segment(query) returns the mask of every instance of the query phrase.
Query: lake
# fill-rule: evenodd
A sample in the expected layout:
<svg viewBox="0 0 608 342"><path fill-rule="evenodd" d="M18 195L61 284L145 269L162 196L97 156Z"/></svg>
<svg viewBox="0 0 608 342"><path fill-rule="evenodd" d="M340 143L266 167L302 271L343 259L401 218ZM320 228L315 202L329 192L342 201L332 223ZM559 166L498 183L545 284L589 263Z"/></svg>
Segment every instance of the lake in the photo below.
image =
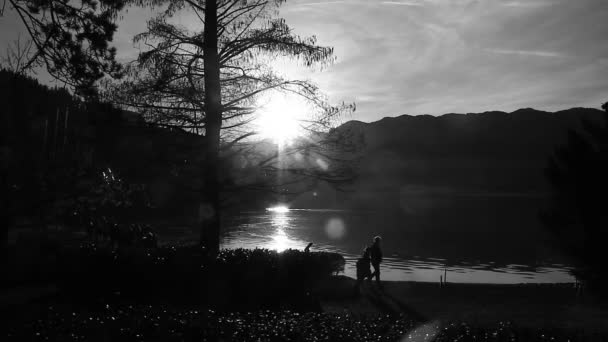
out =
<svg viewBox="0 0 608 342"><path fill-rule="evenodd" d="M534 211L517 210L512 205L506 207L505 211L516 211L517 215L485 210L486 215L474 217L460 210L451 203L452 211L442 210L440 219L429 214L418 216L392 212L291 209L285 212L269 211L253 211L234 214L224 220L224 229L221 240L222 248L267 248L281 251L287 249L303 249L309 242L313 242L312 251L328 251L341 253L346 259L345 274L354 278L356 260L375 235L381 235L384 257L381 276L386 280L439 282L440 276L447 274L447 282L470 283L541 283L574 282L574 277L569 274L568 260L563 257L549 233L545 232L534 219ZM170 235L181 240L196 239L197 229L175 227ZM530 208L529 204L523 203L523 207ZM470 208L470 199L465 207Z"/></svg>

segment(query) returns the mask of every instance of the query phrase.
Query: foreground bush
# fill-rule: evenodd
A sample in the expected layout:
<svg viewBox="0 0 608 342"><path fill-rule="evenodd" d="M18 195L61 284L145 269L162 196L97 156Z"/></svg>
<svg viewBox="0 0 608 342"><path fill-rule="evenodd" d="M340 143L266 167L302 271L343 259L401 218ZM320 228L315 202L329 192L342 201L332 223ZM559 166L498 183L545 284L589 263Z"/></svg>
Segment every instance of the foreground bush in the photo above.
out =
<svg viewBox="0 0 608 342"><path fill-rule="evenodd" d="M328 341L493 341L497 342L536 341L605 341L608 336L587 334L559 329L530 329L520 328L508 322L499 322L493 326L477 327L464 322L433 322L424 324L402 316L358 316L318 313L300 313L289 311L263 311L223 314L211 311L183 310L173 309L163 306L117 306L105 305L96 310L74 311L70 308L51 307L43 312L40 319L12 325L8 330L8 340L102 341Z"/></svg>
<svg viewBox="0 0 608 342"><path fill-rule="evenodd" d="M40 283L56 283L65 294L89 300L96 298L128 300L143 300L150 303L164 302L207 303L214 307L230 309L244 309L276 307L287 302L308 301L310 289L314 283L342 270L344 266L344 258L338 254L321 252L309 253L296 250L288 250L281 253L264 249L247 249L223 250L215 257L209 257L204 249L196 246L168 247L153 249L136 248L124 249L113 249L107 246L100 247L90 243L80 247L60 250L51 262L45 265L46 276L35 280Z"/></svg>

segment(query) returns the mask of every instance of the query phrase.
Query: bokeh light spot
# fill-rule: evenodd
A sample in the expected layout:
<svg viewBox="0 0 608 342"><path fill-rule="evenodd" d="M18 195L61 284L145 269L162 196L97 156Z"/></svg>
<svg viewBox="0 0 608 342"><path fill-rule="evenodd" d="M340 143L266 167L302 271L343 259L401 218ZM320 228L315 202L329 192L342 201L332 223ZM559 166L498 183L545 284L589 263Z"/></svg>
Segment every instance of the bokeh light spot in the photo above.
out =
<svg viewBox="0 0 608 342"><path fill-rule="evenodd" d="M346 228L344 223L342 219L338 218L332 218L330 219L329 219L325 226L325 230L328 237L335 240L340 239L344 236L346 232Z"/></svg>

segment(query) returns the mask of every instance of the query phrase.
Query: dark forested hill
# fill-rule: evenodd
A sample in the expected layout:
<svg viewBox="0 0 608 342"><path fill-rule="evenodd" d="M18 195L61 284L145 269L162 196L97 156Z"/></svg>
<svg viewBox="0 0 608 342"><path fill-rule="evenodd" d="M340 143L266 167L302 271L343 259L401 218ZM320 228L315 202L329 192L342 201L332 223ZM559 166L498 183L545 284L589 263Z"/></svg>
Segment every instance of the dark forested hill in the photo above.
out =
<svg viewBox="0 0 608 342"><path fill-rule="evenodd" d="M363 135L366 145L363 151L359 178L349 193L336 193L326 188L327 198L307 199L303 197L296 201L296 205L307 206L322 202L340 207L374 208L379 205L397 207L409 198L415 198L418 203L427 197L456 196L542 196L550 190L544 176L544 169L550 155L559 144L565 143L568 129L580 129L582 120L599 120L604 113L598 109L577 108L551 113L527 108L508 113L495 111L476 114L448 114L436 117L430 115L389 117L370 124L352 120L336 129Z"/></svg>
<svg viewBox="0 0 608 342"><path fill-rule="evenodd" d="M200 137L180 130L159 128L146 125L137 114L123 111L106 104L80 101L63 89L51 88L40 84L34 79L0 69L0 158L2 169L2 186L4 192L11 191L10 201L14 204L19 202L20 212L48 216L49 207L78 195L80 190L74 189L78 184L91 182L105 170L111 169L113 173L130 184L144 184L149 194L153 206L159 209L166 209L167 213L195 212L196 204L194 200L201 185L195 182L199 177L187 166L195 162L196 149L200 144Z"/></svg>

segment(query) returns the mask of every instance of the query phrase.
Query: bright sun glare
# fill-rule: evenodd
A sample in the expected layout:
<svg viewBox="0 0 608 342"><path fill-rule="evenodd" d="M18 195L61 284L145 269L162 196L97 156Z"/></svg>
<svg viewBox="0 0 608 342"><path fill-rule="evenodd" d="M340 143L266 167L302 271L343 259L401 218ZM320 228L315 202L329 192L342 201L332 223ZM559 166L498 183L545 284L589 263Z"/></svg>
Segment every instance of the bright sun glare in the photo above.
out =
<svg viewBox="0 0 608 342"><path fill-rule="evenodd" d="M294 95L290 96L276 92L265 96L258 102L258 116L256 122L257 130L264 139L271 139L280 146L287 144L302 134L301 124L300 120L304 119L307 113L307 105L304 100Z"/></svg>
<svg viewBox="0 0 608 342"><path fill-rule="evenodd" d="M276 207L271 207L266 209L267 211L279 213L285 213L289 211L288 207L284 206L274 206Z"/></svg>

